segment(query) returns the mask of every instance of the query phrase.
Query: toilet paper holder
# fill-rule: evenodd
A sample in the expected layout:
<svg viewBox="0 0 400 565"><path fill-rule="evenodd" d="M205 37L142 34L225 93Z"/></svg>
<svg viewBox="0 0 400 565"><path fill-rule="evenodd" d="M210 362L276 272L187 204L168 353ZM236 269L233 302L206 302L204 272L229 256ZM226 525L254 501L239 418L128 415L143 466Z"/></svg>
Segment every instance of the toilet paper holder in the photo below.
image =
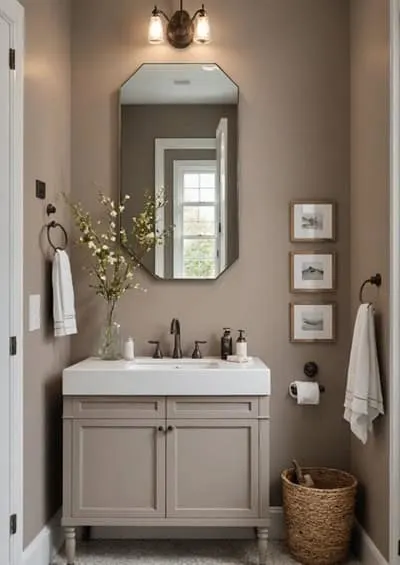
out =
<svg viewBox="0 0 400 565"><path fill-rule="evenodd" d="M306 363L305 364L303 370L304 374L308 377L312 379L316 377L318 373L318 366L315 362L311 361ZM290 388L290 392L293 396L297 396L297 388L295 384L291 384L289 388ZM319 389L321 393L324 393L326 389L324 385L319 384Z"/></svg>

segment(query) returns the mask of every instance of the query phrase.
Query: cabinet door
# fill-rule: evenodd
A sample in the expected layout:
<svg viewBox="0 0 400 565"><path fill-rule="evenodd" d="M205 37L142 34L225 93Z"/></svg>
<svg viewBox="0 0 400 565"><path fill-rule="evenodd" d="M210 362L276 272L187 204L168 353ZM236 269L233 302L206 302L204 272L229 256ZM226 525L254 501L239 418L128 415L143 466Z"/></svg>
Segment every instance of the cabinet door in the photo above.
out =
<svg viewBox="0 0 400 565"><path fill-rule="evenodd" d="M73 441L72 464L73 471L72 492L72 515L76 517L121 518L165 516L165 433L157 429L164 422L145 420L73 420Z"/></svg>
<svg viewBox="0 0 400 565"><path fill-rule="evenodd" d="M214 518L248 518L258 516L258 420L226 420L176 419L167 421L168 426L167 439L167 517Z"/></svg>

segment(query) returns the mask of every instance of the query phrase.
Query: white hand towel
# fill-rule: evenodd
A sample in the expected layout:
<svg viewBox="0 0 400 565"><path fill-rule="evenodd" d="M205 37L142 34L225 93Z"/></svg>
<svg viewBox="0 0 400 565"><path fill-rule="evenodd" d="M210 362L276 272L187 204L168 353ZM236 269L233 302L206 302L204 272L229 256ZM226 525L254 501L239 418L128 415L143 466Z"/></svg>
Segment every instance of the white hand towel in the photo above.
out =
<svg viewBox="0 0 400 565"><path fill-rule="evenodd" d="M76 318L74 300L74 294L70 264L68 256L66 252L62 250L56 250L55 256L53 262L52 272L53 300L54 334L56 337L69 335L77 333Z"/></svg>
<svg viewBox="0 0 400 565"><path fill-rule="evenodd" d="M347 378L347 385L346 389L344 419L350 423L351 430L362 443L367 443L368 434L372 429L373 420L380 414L384 414L379 367L378 363L374 321L374 311L371 304L362 304L359 308L355 324Z"/></svg>

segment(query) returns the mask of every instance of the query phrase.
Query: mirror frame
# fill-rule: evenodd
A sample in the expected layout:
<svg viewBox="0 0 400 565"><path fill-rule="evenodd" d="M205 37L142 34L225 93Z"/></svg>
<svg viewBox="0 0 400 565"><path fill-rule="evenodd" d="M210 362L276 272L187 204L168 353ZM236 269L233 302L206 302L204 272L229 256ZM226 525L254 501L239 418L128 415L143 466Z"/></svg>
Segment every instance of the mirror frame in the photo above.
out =
<svg viewBox="0 0 400 565"><path fill-rule="evenodd" d="M185 65L189 64L208 65L217 67L235 86L237 90L237 108L238 118L240 114L240 89L238 84L232 78L218 63L212 62L192 62L188 61L184 62L167 61L157 62L149 62L141 63L129 77L119 86L118 93L118 139L117 148L118 152L117 161L118 170L117 174L118 190L118 201L121 202L123 196L122 189L122 121L122 89L142 67L152 65L158 65L162 64L169 65ZM237 217L237 255L234 261L222 271L215 278L163 278L153 272L135 256L141 267L149 276L158 281L169 283L187 283L191 284L196 283L205 284L215 282L228 271L238 260L240 256L240 225L239 202L239 180L238 176L239 168L239 118L237 120L236 153L236 171L237 175L236 182L236 191L237 209L236 213ZM154 159L154 170L156 176L156 159ZM157 252L155 248L155 263L157 260ZM157 186L157 178L155 177L154 186Z"/></svg>

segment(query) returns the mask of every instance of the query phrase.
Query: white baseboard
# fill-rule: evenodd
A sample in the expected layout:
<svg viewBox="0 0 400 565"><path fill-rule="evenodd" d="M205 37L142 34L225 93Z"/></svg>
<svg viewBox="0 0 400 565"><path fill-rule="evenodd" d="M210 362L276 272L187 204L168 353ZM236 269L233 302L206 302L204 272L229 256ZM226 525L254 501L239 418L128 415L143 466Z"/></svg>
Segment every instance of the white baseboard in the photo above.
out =
<svg viewBox="0 0 400 565"><path fill-rule="evenodd" d="M150 527L93 527L91 530L91 538L94 539L253 539L255 536L254 528L225 528L221 527L215 528L206 527L202 528L176 528L164 527L160 528ZM285 533L282 507L271 507L270 511L271 521L269 532L269 538L273 540L280 540L284 538Z"/></svg>
<svg viewBox="0 0 400 565"><path fill-rule="evenodd" d="M255 537L254 528L158 528L142 527L138 528L122 527L92 527L91 532L92 539L251 539ZM24 551L22 565L49 565L59 550L64 541L63 531L60 525L61 519L61 508ZM357 557L363 565L388 565L388 563L365 530L357 522L358 541L357 545L358 553ZM271 522L269 530L269 539L274 540L281 540L285 538L285 529L283 511L283 507L270 507L270 514Z"/></svg>
<svg viewBox="0 0 400 565"><path fill-rule="evenodd" d="M64 540L63 532L61 526L61 508L44 527L36 537L23 552L22 565L48 565L52 563L54 557L57 553L62 545Z"/></svg>
<svg viewBox="0 0 400 565"><path fill-rule="evenodd" d="M254 529L249 528L157 528L143 527L139 528L121 527L92 527L91 532L92 539L250 539L254 538ZM23 552L22 565L49 565L61 547L64 541L64 537L61 525L61 508ZM269 533L270 540L283 540L285 532L282 507L270 507L271 522ZM388 565L383 563L371 563L366 565Z"/></svg>
<svg viewBox="0 0 400 565"><path fill-rule="evenodd" d="M388 563L377 547L373 541L361 525L357 522L356 529L358 534L357 553L358 553L357 557L363 565L388 565Z"/></svg>

